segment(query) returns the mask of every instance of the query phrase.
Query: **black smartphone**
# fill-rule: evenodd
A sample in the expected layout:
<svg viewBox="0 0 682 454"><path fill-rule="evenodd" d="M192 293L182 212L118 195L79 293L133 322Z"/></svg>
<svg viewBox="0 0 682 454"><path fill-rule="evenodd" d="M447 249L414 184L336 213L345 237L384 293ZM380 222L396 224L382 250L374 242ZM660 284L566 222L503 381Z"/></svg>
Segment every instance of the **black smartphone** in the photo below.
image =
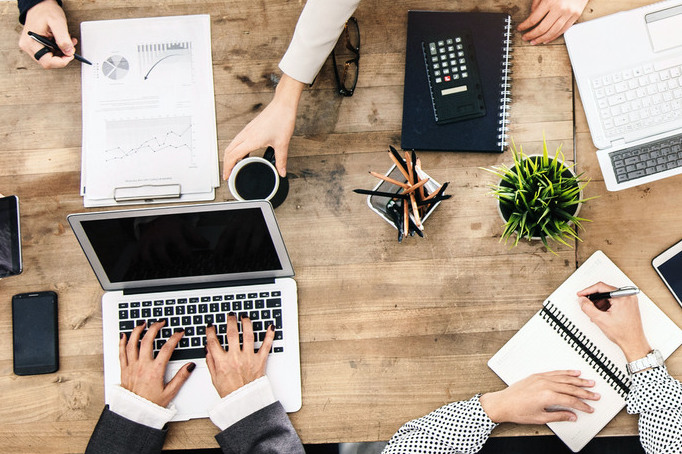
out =
<svg viewBox="0 0 682 454"><path fill-rule="evenodd" d="M18 199L15 195L14 196L0 197L0 278L16 275L22 273L21 240L19 218L19 208Z"/></svg>
<svg viewBox="0 0 682 454"><path fill-rule="evenodd" d="M59 365L58 342L57 301L57 293L50 291L15 294L12 299L13 345L13 358L14 374L19 375L27 375L44 374L56 372Z"/></svg>

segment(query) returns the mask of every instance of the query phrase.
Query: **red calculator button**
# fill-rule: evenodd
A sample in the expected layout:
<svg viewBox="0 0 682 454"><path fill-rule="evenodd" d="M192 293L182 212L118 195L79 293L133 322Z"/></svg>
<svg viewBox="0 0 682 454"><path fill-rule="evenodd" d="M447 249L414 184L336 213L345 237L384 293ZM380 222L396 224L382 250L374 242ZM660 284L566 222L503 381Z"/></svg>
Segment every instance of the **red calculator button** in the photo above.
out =
<svg viewBox="0 0 682 454"><path fill-rule="evenodd" d="M451 80L451 76L445 76L444 79L445 82L449 82Z"/></svg>

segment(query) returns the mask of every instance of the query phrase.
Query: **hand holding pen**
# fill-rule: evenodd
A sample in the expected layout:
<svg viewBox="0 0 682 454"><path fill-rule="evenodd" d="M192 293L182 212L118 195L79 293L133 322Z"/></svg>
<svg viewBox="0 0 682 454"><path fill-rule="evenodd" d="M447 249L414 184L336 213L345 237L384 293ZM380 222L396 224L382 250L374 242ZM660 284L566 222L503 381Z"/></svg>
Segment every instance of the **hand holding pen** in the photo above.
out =
<svg viewBox="0 0 682 454"><path fill-rule="evenodd" d="M38 60L46 53L58 54L62 52L57 43L53 40L44 36L28 31L28 35L37 42L45 46L41 51L38 51L34 57ZM76 53L73 53L73 58L86 64L91 65L93 64L86 59Z"/></svg>
<svg viewBox="0 0 682 454"><path fill-rule="evenodd" d="M55 0L44 0L29 9L26 13L24 27L19 42L19 47L38 62L44 69L63 68L74 58L74 47L77 42L76 38L71 38L68 30L66 17L63 10ZM44 37L50 37L59 50L57 55L49 49L45 50L45 45L38 42L29 36L29 30Z"/></svg>
<svg viewBox="0 0 682 454"><path fill-rule="evenodd" d="M608 338L619 346L629 362L646 356L651 350L643 330L638 300L634 292L639 290L634 287L622 288L620 289L600 282L577 293L582 310L602 331ZM590 298L595 299L604 294L611 294L609 307L600 309ZM629 296L623 295L629 292Z"/></svg>

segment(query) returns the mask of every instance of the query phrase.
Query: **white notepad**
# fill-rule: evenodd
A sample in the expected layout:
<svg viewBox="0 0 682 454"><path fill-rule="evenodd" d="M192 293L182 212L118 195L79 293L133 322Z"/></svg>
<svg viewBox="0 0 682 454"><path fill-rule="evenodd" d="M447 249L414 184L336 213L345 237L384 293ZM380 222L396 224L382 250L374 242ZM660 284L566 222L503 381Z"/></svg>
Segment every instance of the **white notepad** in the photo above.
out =
<svg viewBox="0 0 682 454"><path fill-rule="evenodd" d="M577 412L578 418L576 422L558 422L547 424L572 451L578 452L625 406L630 381L626 368L626 359L619 347L608 339L601 331L581 310L576 293L600 281L619 287L635 284L602 252L597 250L587 261L544 301L543 308L525 325L489 360L488 365L508 386L534 373L565 369L581 370L583 378L595 380L596 384L592 390L602 395L599 401L588 403L596 410L592 414ZM653 303L643 292L638 295L644 331L652 347L659 350L666 359L682 344L682 330Z"/></svg>

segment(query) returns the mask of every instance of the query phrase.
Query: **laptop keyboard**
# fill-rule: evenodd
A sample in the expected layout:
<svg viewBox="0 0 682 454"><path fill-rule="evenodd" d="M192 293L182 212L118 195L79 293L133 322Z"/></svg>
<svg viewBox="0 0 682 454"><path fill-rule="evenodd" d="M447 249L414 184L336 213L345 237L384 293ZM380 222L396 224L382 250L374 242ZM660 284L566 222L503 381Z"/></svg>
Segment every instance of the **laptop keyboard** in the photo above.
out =
<svg viewBox="0 0 682 454"><path fill-rule="evenodd" d="M210 324L216 327L216 334L221 344L226 348L227 315L232 312L237 316L240 344L244 341L240 319L247 316L252 322L256 350L262 343L269 325L275 325L275 338L271 353L280 353L284 352L281 291L266 292L226 294L217 295L201 294L172 299L142 299L118 303L119 335L124 332L128 339L134 327L146 321L148 327L158 321L165 320L166 324L160 331L154 342L154 356L176 331L185 331L170 360L185 360L205 357L206 327Z"/></svg>
<svg viewBox="0 0 682 454"><path fill-rule="evenodd" d="M609 154L616 176L617 182L620 183L628 181L672 169L682 167L682 134L661 140L613 152Z"/></svg>
<svg viewBox="0 0 682 454"><path fill-rule="evenodd" d="M606 137L614 138L680 119L682 115L682 61L670 61L645 64L592 79L591 84L598 106Z"/></svg>

